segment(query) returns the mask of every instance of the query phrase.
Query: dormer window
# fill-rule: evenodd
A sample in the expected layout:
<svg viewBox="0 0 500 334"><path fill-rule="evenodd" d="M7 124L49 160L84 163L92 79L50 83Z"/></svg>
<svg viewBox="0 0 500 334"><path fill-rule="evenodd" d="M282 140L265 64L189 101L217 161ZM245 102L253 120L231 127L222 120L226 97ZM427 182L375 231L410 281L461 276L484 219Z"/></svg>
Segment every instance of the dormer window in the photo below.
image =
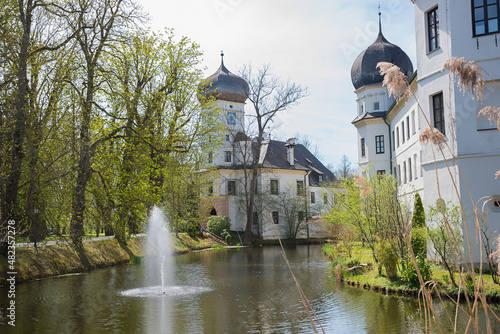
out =
<svg viewBox="0 0 500 334"><path fill-rule="evenodd" d="M319 175L319 182L323 182L323 175Z"/></svg>

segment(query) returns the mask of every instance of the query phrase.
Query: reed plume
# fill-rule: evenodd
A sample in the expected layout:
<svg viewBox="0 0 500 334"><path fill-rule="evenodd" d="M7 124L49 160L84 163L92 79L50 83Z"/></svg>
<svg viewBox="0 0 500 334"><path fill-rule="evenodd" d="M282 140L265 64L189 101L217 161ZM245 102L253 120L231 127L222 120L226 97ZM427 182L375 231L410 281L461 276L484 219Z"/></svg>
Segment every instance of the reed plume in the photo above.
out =
<svg viewBox="0 0 500 334"><path fill-rule="evenodd" d="M467 92L476 99L482 102L484 83L484 78L481 72L481 68L474 62L463 57L451 57L443 64L443 70L449 70L451 75L455 76L456 80L458 77L458 85L463 93Z"/></svg>
<svg viewBox="0 0 500 334"><path fill-rule="evenodd" d="M421 133L419 138L420 142L424 144L428 144L440 147L441 149L447 140L446 138L438 129L434 128L426 127Z"/></svg>
<svg viewBox="0 0 500 334"><path fill-rule="evenodd" d="M500 107L498 106L488 106L482 109L481 109L478 115L481 116L486 116L490 122L492 124L496 123L498 129L500 132Z"/></svg>
<svg viewBox="0 0 500 334"><path fill-rule="evenodd" d="M388 94L395 97L398 102L403 100L404 101L408 100L412 94L408 84L408 80L407 76L402 73L400 68L392 63L386 62L379 62L376 67L380 69L380 74L384 76L383 85L388 88Z"/></svg>

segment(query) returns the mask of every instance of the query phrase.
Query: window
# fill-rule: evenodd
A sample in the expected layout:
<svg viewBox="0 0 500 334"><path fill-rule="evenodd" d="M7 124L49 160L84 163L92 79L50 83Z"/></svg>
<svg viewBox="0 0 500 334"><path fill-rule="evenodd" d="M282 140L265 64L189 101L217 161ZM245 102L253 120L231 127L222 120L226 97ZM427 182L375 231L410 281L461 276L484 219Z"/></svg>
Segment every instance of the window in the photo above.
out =
<svg viewBox="0 0 500 334"><path fill-rule="evenodd" d="M361 138L361 156L364 157L366 152L365 151L365 139L363 138Z"/></svg>
<svg viewBox="0 0 500 334"><path fill-rule="evenodd" d="M473 36L477 36L496 33L500 32L499 31L499 0L472 0Z"/></svg>
<svg viewBox="0 0 500 334"><path fill-rule="evenodd" d="M229 151L225 151L224 154L225 152L225 157L224 161L227 162L231 162L232 160L232 153Z"/></svg>
<svg viewBox="0 0 500 334"><path fill-rule="evenodd" d="M363 105L361 103L360 107L359 111L360 109L360 115L362 115L364 111Z"/></svg>
<svg viewBox="0 0 500 334"><path fill-rule="evenodd" d="M299 223L303 222L305 218L305 215L303 211L299 211L298 214L298 219Z"/></svg>
<svg viewBox="0 0 500 334"><path fill-rule="evenodd" d="M208 196L213 196L214 190L213 184L214 183L210 182L208 184Z"/></svg>
<svg viewBox="0 0 500 334"><path fill-rule="evenodd" d="M412 114L412 134L415 134L416 132L416 128L415 123L416 121L415 110L413 110L411 116Z"/></svg>
<svg viewBox="0 0 500 334"><path fill-rule="evenodd" d="M328 203L328 194L323 194L323 201L326 206Z"/></svg>
<svg viewBox="0 0 500 334"><path fill-rule="evenodd" d="M393 169L393 174L395 178L397 177L397 173L396 168L395 166Z"/></svg>
<svg viewBox="0 0 500 334"><path fill-rule="evenodd" d="M210 152L208 155L208 163L213 163L213 153Z"/></svg>
<svg viewBox="0 0 500 334"><path fill-rule="evenodd" d="M279 212L275 211L273 211L272 214L272 218L275 224L279 224Z"/></svg>
<svg viewBox="0 0 500 334"><path fill-rule="evenodd" d="M440 93L438 94L433 96L432 99L432 107L433 113L434 127L438 129L444 136L445 134L445 125L444 114L443 99L443 95L444 94Z"/></svg>
<svg viewBox="0 0 500 334"><path fill-rule="evenodd" d="M401 183L401 166L399 165L398 164L397 169L398 183Z"/></svg>
<svg viewBox="0 0 500 334"><path fill-rule="evenodd" d="M377 170L377 175L385 175L386 173L386 171L384 170Z"/></svg>
<svg viewBox="0 0 500 334"><path fill-rule="evenodd" d="M323 182L323 175L319 175L318 178L319 182Z"/></svg>
<svg viewBox="0 0 500 334"><path fill-rule="evenodd" d="M311 192L311 203L314 204L315 202L315 192Z"/></svg>
<svg viewBox="0 0 500 334"><path fill-rule="evenodd" d="M227 194L230 195L235 195L236 193L236 181L232 180L228 181L227 182Z"/></svg>
<svg viewBox="0 0 500 334"><path fill-rule="evenodd" d="M422 158L422 151L420 151L420 176L423 177L423 173Z"/></svg>
<svg viewBox="0 0 500 334"><path fill-rule="evenodd" d="M407 138L409 141L410 137L410 125L409 116L406 117L407 133Z"/></svg>
<svg viewBox="0 0 500 334"><path fill-rule="evenodd" d="M229 141L230 140L230 136L228 135L226 135L225 138L226 141Z"/></svg>
<svg viewBox="0 0 500 334"><path fill-rule="evenodd" d="M395 149L395 133L396 132L392 131L392 148L394 152Z"/></svg>
<svg viewBox="0 0 500 334"><path fill-rule="evenodd" d="M278 180L271 180L270 182L271 194L275 194L275 195L279 194L279 189Z"/></svg>
<svg viewBox="0 0 500 334"><path fill-rule="evenodd" d="M374 102L374 110L379 110L380 108L380 103L378 102Z"/></svg>
<svg viewBox="0 0 500 334"><path fill-rule="evenodd" d="M407 170L406 161L404 161L403 164L403 183L407 183Z"/></svg>
<svg viewBox="0 0 500 334"><path fill-rule="evenodd" d="M396 136L397 146L398 148L400 144L399 135L399 127L396 127Z"/></svg>
<svg viewBox="0 0 500 334"><path fill-rule="evenodd" d="M379 135L375 137L376 141L376 154L381 154L385 152L384 145L384 137L383 135Z"/></svg>
<svg viewBox="0 0 500 334"><path fill-rule="evenodd" d="M428 50L430 52L438 48L439 48L439 26L438 7L433 8L435 9L430 10L427 14L427 16Z"/></svg>
<svg viewBox="0 0 500 334"><path fill-rule="evenodd" d="M408 175L409 181L412 181L412 161L410 157L408 160Z"/></svg>
<svg viewBox="0 0 500 334"><path fill-rule="evenodd" d="M256 225L254 226L258 225L258 214L257 212L253 212L253 216L252 219L253 225Z"/></svg>
<svg viewBox="0 0 500 334"><path fill-rule="evenodd" d="M403 120L401 124L402 138L402 143L406 142L405 141L405 124Z"/></svg>
<svg viewBox="0 0 500 334"><path fill-rule="evenodd" d="M296 182L297 184L297 195L304 195L304 181L298 181Z"/></svg>
<svg viewBox="0 0 500 334"><path fill-rule="evenodd" d="M414 178L417 179L418 179L418 175L417 160L418 162L417 158L417 154L414 154L413 158L414 164Z"/></svg>

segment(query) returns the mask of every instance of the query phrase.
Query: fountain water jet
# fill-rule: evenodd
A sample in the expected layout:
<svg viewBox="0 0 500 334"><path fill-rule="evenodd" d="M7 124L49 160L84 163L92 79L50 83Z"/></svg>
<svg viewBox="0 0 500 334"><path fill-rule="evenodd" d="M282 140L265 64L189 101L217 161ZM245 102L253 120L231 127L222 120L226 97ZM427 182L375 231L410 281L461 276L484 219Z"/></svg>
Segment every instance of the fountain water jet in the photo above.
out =
<svg viewBox="0 0 500 334"><path fill-rule="evenodd" d="M165 294L167 281L170 285L172 282L172 272L173 268L172 263L172 244L170 234L168 230L166 220L161 210L155 206L152 211L149 220L146 243L146 270L148 286L154 286L161 282L161 293Z"/></svg>
<svg viewBox="0 0 500 334"><path fill-rule="evenodd" d="M162 210L155 206L150 215L145 248L146 258L146 287L127 290L122 292L123 296L140 297L183 296L186 295L206 292L212 290L204 286L176 286L174 280L173 274L175 269L172 256L173 250L170 231L168 229L167 221L164 216Z"/></svg>

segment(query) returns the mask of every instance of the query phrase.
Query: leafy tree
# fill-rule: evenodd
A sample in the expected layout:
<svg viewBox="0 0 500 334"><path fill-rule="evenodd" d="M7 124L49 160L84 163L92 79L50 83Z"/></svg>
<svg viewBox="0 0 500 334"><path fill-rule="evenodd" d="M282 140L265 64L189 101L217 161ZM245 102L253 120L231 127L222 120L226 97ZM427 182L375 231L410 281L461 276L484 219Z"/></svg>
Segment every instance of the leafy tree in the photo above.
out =
<svg viewBox="0 0 500 334"><path fill-rule="evenodd" d="M430 241L431 241L433 249L437 258L448 271L452 282L454 286L457 286L454 277L454 272L456 268L455 255L460 253L459 248L463 241L463 237L461 220L462 216L460 207L453 205L450 203L439 202L435 205L430 207L428 213L427 233Z"/></svg>
<svg viewBox="0 0 500 334"><path fill-rule="evenodd" d="M402 258L407 254L407 250L405 242L405 209L399 201L397 194L397 185L396 181L392 175L376 175L367 180L356 174L355 177L342 180L339 187L339 193L336 197L336 201L333 203L327 216L329 222L335 224L347 224L355 227L363 241L367 243L372 250L375 260L379 260L374 246L382 240L388 243L397 257Z"/></svg>

